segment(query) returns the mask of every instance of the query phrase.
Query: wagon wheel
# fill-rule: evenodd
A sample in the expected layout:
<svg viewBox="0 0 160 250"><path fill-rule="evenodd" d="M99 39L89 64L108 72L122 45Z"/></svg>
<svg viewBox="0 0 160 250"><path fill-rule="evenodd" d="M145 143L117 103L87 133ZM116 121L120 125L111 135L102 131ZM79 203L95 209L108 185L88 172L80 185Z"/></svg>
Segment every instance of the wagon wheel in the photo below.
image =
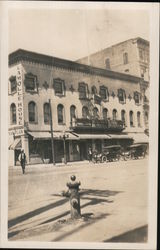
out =
<svg viewBox="0 0 160 250"><path fill-rule="evenodd" d="M107 157L106 156L102 156L102 163L106 162L107 161Z"/></svg>

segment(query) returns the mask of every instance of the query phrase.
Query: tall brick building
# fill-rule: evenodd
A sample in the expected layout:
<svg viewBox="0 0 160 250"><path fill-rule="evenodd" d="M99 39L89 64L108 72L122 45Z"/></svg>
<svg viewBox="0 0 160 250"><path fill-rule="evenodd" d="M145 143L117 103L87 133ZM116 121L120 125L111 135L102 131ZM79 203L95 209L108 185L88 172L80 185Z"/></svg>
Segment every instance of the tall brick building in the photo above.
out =
<svg viewBox="0 0 160 250"><path fill-rule="evenodd" d="M140 84L143 101L143 112L145 123L146 130L148 128L149 110L149 85L148 83L150 78L149 75L149 60L150 62L149 53L150 53L149 48L149 41L146 40L139 37L130 39L114 45L83 58L76 61L80 63L86 64L105 69L116 71L133 75L137 76L141 78Z"/></svg>
<svg viewBox="0 0 160 250"><path fill-rule="evenodd" d="M54 150L55 162L63 162L65 153L68 161L77 161L87 159L87 151L90 146L100 152L105 146L115 144L120 144L124 147L132 143L147 142L147 139L144 133L143 103L140 86L141 77L131 75L85 65L75 62L32 52L19 49L9 55L9 70L8 93L10 119L9 120L9 165L16 165L18 157L21 148L23 148L26 154L28 164L47 162L52 162L51 137L51 117L52 115L53 127ZM144 84L149 84L144 79Z"/></svg>

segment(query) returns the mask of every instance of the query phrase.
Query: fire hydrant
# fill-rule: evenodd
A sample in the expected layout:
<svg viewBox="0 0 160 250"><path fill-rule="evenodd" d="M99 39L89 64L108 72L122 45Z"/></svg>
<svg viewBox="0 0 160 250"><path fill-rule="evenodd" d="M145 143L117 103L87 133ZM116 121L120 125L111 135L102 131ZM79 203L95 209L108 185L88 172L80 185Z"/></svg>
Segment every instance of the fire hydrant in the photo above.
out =
<svg viewBox="0 0 160 250"><path fill-rule="evenodd" d="M81 217L80 204L80 200L79 187L81 184L81 183L76 181L76 177L77 176L73 175L70 177L71 181L66 184L68 188L68 191L67 192L63 192L63 195L69 197L70 201L70 203L71 211L70 209L71 214L71 218L73 219L77 219Z"/></svg>

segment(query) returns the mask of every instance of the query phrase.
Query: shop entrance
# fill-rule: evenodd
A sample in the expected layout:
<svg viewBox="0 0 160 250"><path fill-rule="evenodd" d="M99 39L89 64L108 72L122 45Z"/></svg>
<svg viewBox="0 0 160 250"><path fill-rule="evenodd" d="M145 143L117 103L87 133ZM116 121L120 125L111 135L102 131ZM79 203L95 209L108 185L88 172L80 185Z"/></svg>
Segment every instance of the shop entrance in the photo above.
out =
<svg viewBox="0 0 160 250"><path fill-rule="evenodd" d="M80 149L80 160L83 160L81 161L86 160L87 160L87 142L85 141L83 141L79 143Z"/></svg>

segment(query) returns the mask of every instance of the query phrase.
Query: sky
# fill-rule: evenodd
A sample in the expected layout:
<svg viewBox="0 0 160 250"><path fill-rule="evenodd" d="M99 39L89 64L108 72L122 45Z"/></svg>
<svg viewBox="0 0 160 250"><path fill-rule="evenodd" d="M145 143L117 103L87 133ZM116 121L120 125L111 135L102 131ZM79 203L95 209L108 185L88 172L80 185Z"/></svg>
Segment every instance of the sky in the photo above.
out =
<svg viewBox="0 0 160 250"><path fill-rule="evenodd" d="M120 9L122 10L110 9L55 9L24 9L13 9L9 11L9 53L10 53L20 48L36 52L53 56L71 60L76 60L95 52L115 44L131 38L140 37L149 40L149 15L147 10L142 10L138 9L134 10Z"/></svg>

